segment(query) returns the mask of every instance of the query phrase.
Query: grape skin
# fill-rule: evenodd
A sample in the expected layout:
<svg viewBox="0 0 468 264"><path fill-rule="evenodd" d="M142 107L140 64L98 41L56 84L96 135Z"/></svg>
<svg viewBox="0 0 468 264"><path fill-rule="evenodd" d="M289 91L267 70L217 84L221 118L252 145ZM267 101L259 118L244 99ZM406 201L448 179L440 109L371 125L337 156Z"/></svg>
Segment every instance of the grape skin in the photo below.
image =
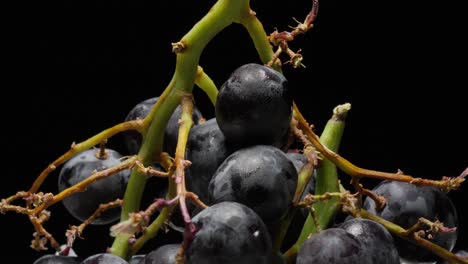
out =
<svg viewBox="0 0 468 264"><path fill-rule="evenodd" d="M340 227L356 237L364 246L366 253L370 255L373 263L386 264L400 264L400 260L398 252L395 246L393 238L390 232L380 224L371 220L359 218L350 218L338 227Z"/></svg>
<svg viewBox="0 0 468 264"><path fill-rule="evenodd" d="M386 198L386 205L382 211L377 211L373 200L367 197L363 204L363 208L374 214L394 223L404 228L408 228L414 225L421 216L431 221L439 220L448 228L456 227L458 223L456 210L453 204L446 194L437 188L428 186L417 186L406 182L392 181L385 180L378 184L373 190L373 192ZM400 256L404 262L434 262L439 259L436 255L418 245L394 236L395 244L396 245ZM430 241L448 250L452 250L456 242L457 236L457 232L444 233L434 234L434 238Z"/></svg>
<svg viewBox="0 0 468 264"><path fill-rule="evenodd" d="M161 246L147 254L139 263L140 264L174 264L175 262L175 258L181 246L181 244L168 244Z"/></svg>
<svg viewBox="0 0 468 264"><path fill-rule="evenodd" d="M194 238L185 253L185 264L236 264L240 263L245 264L272 264L272 248L271 239L265 225L259 216L251 209L244 205L234 202L222 202L211 206L203 210L192 219L193 224L199 229L195 234Z"/></svg>
<svg viewBox="0 0 468 264"><path fill-rule="evenodd" d="M187 189L197 194L202 201L207 202L208 200L208 185L214 173L226 158L233 152L232 147L229 147L225 141L225 138L219 127L215 118L211 118L205 122L195 126L191 130L188 139L186 157L193 163L186 169L186 181Z"/></svg>
<svg viewBox="0 0 468 264"><path fill-rule="evenodd" d="M146 255L144 254L140 254L136 255L133 255L128 262L130 263L128 264L139 264L141 260L145 258Z"/></svg>
<svg viewBox="0 0 468 264"><path fill-rule="evenodd" d="M129 264L127 261L116 255L108 253L100 253L90 256L84 260L81 264Z"/></svg>
<svg viewBox="0 0 468 264"><path fill-rule="evenodd" d="M215 114L219 127L224 134L227 141L237 145L247 146L249 145L260 144L281 146L288 131L292 112L292 99L288 89L288 83L285 77L281 73L261 64L249 63L241 66L234 70L229 77L220 88L215 107Z"/></svg>
<svg viewBox="0 0 468 264"><path fill-rule="evenodd" d="M209 199L210 205L224 201L233 201L241 203L247 206L256 212L267 225L281 218L290 206L294 195L297 183L297 172L292 163L282 151L275 147L266 145L256 145L250 147L244 148L237 151L230 155L219 167L211 179L209 186Z"/></svg>
<svg viewBox="0 0 468 264"><path fill-rule="evenodd" d="M102 203L110 202L123 197L130 173L130 170L126 169L109 177L95 182L86 187L86 191L75 193L68 197L62 200L63 205L72 216L81 221L85 221L99 206ZM89 149L75 156L64 164L60 172L58 182L58 190L62 191L88 178L95 170L100 171L114 166L119 164L122 157L119 153L111 149L106 149L107 159L97 159L96 154L100 149ZM90 224L97 225L105 225L120 219L120 208L114 208L105 211Z"/></svg>
<svg viewBox="0 0 468 264"><path fill-rule="evenodd" d="M299 251L297 257L296 264L357 264L355 263L364 264L374 264L360 241L354 236L343 229L339 228L328 228L314 235L306 240Z"/></svg>
<svg viewBox="0 0 468 264"><path fill-rule="evenodd" d="M81 262L80 261L77 257L65 256L49 254L48 254L39 258L32 263L35 264L78 264Z"/></svg>

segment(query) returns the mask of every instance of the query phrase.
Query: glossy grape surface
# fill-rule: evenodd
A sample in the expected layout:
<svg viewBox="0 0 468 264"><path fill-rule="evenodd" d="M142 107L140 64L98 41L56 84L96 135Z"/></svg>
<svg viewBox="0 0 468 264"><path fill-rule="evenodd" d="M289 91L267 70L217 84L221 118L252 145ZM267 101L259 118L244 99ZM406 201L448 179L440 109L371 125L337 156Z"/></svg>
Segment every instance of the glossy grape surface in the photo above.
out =
<svg viewBox="0 0 468 264"><path fill-rule="evenodd" d="M380 224L371 220L359 218L351 218L338 227L340 227L356 237L363 245L366 249L366 251L371 257L373 263L386 264L400 264L400 258L392 236L389 231Z"/></svg>
<svg viewBox="0 0 468 264"><path fill-rule="evenodd" d="M357 264L355 263L364 264L374 264L371 259L367 250L357 238L343 229L339 228L328 228L314 235L306 240L298 253L297 257L296 264Z"/></svg>
<svg viewBox="0 0 468 264"><path fill-rule="evenodd" d="M65 207L71 215L80 221L84 221L97 210L100 204L110 202L123 197L130 173L130 170L124 170L110 177L94 182L87 187L85 191L75 193L65 198L62 202ZM107 158L103 159L96 158L96 154L100 149L89 149L75 156L64 164L60 172L58 182L58 190L62 191L88 178L95 170L100 171L114 166L120 163L121 156L118 152L106 148ZM119 219L120 215L120 208L114 208L105 211L95 220L91 223L97 225L102 225L111 223Z"/></svg>
<svg viewBox="0 0 468 264"><path fill-rule="evenodd" d="M94 255L90 256L84 260L81 264L130 264L125 260L116 255L108 253L99 253Z"/></svg>
<svg viewBox="0 0 468 264"><path fill-rule="evenodd" d="M229 78L224 82L219 91L215 108L216 119L228 142L232 142L238 145L246 145L261 144L272 145L276 144L281 145L280 141L284 138L289 128L292 111L292 100L288 88L288 83L285 77L280 73L269 67L260 64L250 63L241 66L232 72Z"/></svg>
<svg viewBox="0 0 468 264"><path fill-rule="evenodd" d="M226 144L224 135L219 128L216 119L212 118L201 124L197 125L192 128L188 139L186 157L193 163L186 169L186 179L187 189L197 194L202 201L207 202L208 200L208 185L214 173L226 158L232 153L232 149Z"/></svg>
<svg viewBox="0 0 468 264"><path fill-rule="evenodd" d="M375 214L404 228L408 228L416 224L419 218L423 217L431 221L439 220L443 223L445 227L457 227L457 212L452 202L446 194L439 189L434 187L424 186L419 187L413 184L396 181L383 181L374 188L373 192L386 198L386 205L382 211L376 210L374 201L367 197L363 204L363 208L367 210L371 213ZM395 242L400 256L405 262L434 262L438 259L435 255L418 245L411 243L394 235ZM457 232L435 234L432 240L430 241L448 250L452 250L456 242L457 236Z"/></svg>
<svg viewBox="0 0 468 264"><path fill-rule="evenodd" d="M160 246L160 247L148 253L144 259L139 262L139 264L175 264L175 258L179 249L180 249L181 245L182 244L168 244L166 245Z"/></svg>
<svg viewBox="0 0 468 264"><path fill-rule="evenodd" d="M186 251L185 258L185 264L236 264L240 263L245 264L272 264L272 250L271 239L265 225L259 216L252 210L246 206L235 202L222 202L204 209L193 218L193 222L199 230L195 234L194 239Z"/></svg>
<svg viewBox="0 0 468 264"><path fill-rule="evenodd" d="M266 145L256 145L250 147L244 148L237 151L230 155L220 166L211 179L209 186L209 202L213 204L223 201L235 201L246 205L253 210L262 218L265 223L273 222L282 217L290 205L295 192L297 181L297 172L293 164L282 151L275 147Z"/></svg>
<svg viewBox="0 0 468 264"><path fill-rule="evenodd" d="M39 258L32 263L35 264L78 264L81 262L80 261L77 257L65 256L55 255L51 254L47 254Z"/></svg>
<svg viewBox="0 0 468 264"><path fill-rule="evenodd" d="M128 264L139 264L141 260L143 260L144 259L146 255L144 254L139 254L137 255L133 255L128 262L130 263Z"/></svg>

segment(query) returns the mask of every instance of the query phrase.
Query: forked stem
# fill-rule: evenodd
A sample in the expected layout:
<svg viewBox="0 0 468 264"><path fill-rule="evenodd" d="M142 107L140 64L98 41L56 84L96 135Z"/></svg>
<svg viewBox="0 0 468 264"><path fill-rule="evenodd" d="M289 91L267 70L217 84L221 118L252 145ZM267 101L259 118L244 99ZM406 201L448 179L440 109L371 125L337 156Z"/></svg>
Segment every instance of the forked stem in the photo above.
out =
<svg viewBox="0 0 468 264"><path fill-rule="evenodd" d="M164 136L164 129L172 113L180 102L182 95L191 94L197 73L199 63L199 59L203 50L206 46L218 33L231 24L240 20L249 13L249 0L218 0L206 15L198 22L193 27L181 40L176 43L174 51L177 55L176 60L176 67L172 79L148 115L143 122L150 125L144 133L143 141L138 156L145 166L151 165L154 157L158 157L162 150L162 144ZM121 216L121 221L125 221L128 217L130 213L138 210L146 180L145 175L133 169L124 198L124 203ZM114 241L111 252L128 260L130 246L128 242L128 236L122 235L118 235ZM160 215L169 216L169 212L163 210ZM158 223L164 223L167 219L162 219L158 217ZM158 230L160 225L155 226Z"/></svg>

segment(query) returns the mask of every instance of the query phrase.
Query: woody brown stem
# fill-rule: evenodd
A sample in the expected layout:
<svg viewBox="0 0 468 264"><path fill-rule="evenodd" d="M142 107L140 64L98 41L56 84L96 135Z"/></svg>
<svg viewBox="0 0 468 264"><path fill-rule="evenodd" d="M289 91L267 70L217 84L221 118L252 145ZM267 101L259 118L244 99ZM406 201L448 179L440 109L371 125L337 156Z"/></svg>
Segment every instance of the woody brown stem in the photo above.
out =
<svg viewBox="0 0 468 264"><path fill-rule="evenodd" d="M140 172L145 174L149 176L163 177L164 178L168 177L171 173L172 172L165 172L157 170L151 167L145 167L139 160L135 161L135 165Z"/></svg>
<svg viewBox="0 0 468 264"><path fill-rule="evenodd" d="M433 180L413 177L408 175L397 173L391 173L372 170L360 168L326 147L320 141L319 137L314 133L305 119L300 112L296 104L293 101L293 115L298 121L298 126L304 133L317 150L344 172L352 177L364 177L385 180L390 180L406 182L421 186L434 186L440 188L445 191L447 191L460 188L461 183L466 179L463 177L449 178L445 177L441 180Z"/></svg>
<svg viewBox="0 0 468 264"><path fill-rule="evenodd" d="M35 238L32 242L32 243L31 247L37 251L41 250L45 250L47 249L45 246L45 241L41 241L41 237L43 237L47 239L52 247L58 252L62 251L61 250L59 244L55 239L44 227L42 223L37 216L30 215L29 218L33 226L36 231L33 235Z"/></svg>
<svg viewBox="0 0 468 264"><path fill-rule="evenodd" d="M410 241L432 252L438 256L452 263L461 264L468 264L468 261L458 256L446 249L420 236L419 232L415 232L417 228L421 227L419 223L409 229L406 229L382 218L378 216L374 215L363 209L358 209L356 210L350 210L349 212L356 217L361 217L375 221L383 225L388 230L392 233L403 239Z"/></svg>
<svg viewBox="0 0 468 264"><path fill-rule="evenodd" d="M29 190L30 193L36 193L40 187L49 174L53 171L59 166L77 154L91 148L105 140L121 132L129 130L133 130L142 131L143 127L143 121L139 120L135 120L133 121L129 121L118 124L99 133L82 142L77 144L73 143L68 151L47 166L47 168L42 171L39 176L38 176Z"/></svg>
<svg viewBox="0 0 468 264"><path fill-rule="evenodd" d="M76 238L77 237L81 238L81 234L84 232L82 231L105 211L114 208L119 207L122 205L123 201L119 199L114 200L114 201L99 205L98 209L81 224L78 226L74 226L76 225L71 226L69 230L66 231L67 243L67 247L68 249L72 248L72 246Z"/></svg>
<svg viewBox="0 0 468 264"><path fill-rule="evenodd" d="M97 181L111 176L119 172L132 167L137 159L136 155L127 159L119 164L113 167L100 171L96 171L90 176L84 180L64 190L58 194L54 196L51 200L34 209L33 214L37 214L43 210L54 204L75 193L80 192L85 190L87 186Z"/></svg>

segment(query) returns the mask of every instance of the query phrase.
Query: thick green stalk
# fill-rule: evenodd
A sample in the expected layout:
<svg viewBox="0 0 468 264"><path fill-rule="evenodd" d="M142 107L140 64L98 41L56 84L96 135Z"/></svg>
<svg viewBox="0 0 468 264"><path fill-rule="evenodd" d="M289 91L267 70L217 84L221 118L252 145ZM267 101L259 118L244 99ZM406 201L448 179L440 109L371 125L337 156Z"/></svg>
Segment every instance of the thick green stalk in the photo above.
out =
<svg viewBox="0 0 468 264"><path fill-rule="evenodd" d="M248 0L219 0L211 9L178 43L174 43L174 49L177 54L175 71L172 79L150 113L146 122L151 122L143 140L138 156L145 166L152 164L153 159L161 153L164 133L164 129L168 121L174 110L180 102L181 96L192 92L200 56L204 48L215 35L232 23L238 21L250 11ZM132 172L124 198L124 203L121 216L121 221L127 220L129 213L139 210L139 206L146 181L146 176L135 169ZM116 237L111 249L112 253L127 259L130 245L128 242L128 235L121 234Z"/></svg>
<svg viewBox="0 0 468 264"><path fill-rule="evenodd" d="M350 104L345 104L335 108L333 117L329 120L327 125L320 138L321 141L330 149L334 151L338 151L345 125L345 118L350 108ZM324 159L321 166L317 170L317 175L315 193L317 196L328 192L338 192L340 191L337 168L330 160ZM317 203L314 208L315 208L320 226L321 229L326 228L331 220L339 209L338 198L333 198L329 200Z"/></svg>
<svg viewBox="0 0 468 264"><path fill-rule="evenodd" d="M331 198L331 200L319 202L313 205L316 213L318 223L315 222L311 214L307 217L300 235L297 241L284 255L287 263L294 263L294 260L300 248L309 235L317 232L318 230L326 228L339 207L338 198ZM336 113L338 109L343 109L338 106L334 111L332 118L328 121L320 138L320 141L331 150L336 152L338 150L344 130L346 113L350 108L344 108L344 112ZM323 159L317 171L315 195L320 195L329 192L340 192L337 169L333 163L327 159ZM317 228L316 224L320 225L318 229Z"/></svg>

